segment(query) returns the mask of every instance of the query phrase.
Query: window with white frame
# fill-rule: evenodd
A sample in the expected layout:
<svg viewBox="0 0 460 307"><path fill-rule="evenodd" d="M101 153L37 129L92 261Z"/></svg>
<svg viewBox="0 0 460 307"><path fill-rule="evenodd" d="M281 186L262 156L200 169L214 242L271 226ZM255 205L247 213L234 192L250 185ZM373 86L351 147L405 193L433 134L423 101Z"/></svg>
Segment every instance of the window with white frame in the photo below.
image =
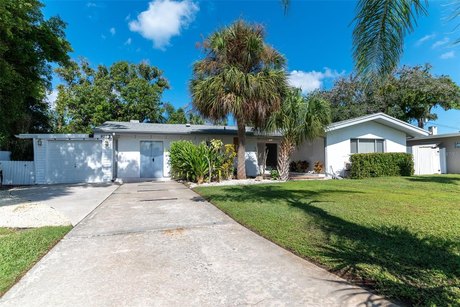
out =
<svg viewBox="0 0 460 307"><path fill-rule="evenodd" d="M385 152L384 145L384 140L382 139L352 139L350 140L351 148L351 153L381 153Z"/></svg>

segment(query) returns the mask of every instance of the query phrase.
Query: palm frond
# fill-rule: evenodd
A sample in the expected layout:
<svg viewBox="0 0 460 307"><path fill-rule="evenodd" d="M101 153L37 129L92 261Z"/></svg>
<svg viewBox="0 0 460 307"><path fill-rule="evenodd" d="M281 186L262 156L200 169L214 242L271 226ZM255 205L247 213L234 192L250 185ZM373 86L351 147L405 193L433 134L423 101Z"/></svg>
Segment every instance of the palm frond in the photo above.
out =
<svg viewBox="0 0 460 307"><path fill-rule="evenodd" d="M367 80L372 80L376 77L384 77L392 73L397 66L403 51L404 39L405 35L413 31L418 16L427 14L426 6L429 3L425 0L359 0L357 7L357 13L354 19L355 27L353 31L353 54L356 70L359 75L367 77Z"/></svg>

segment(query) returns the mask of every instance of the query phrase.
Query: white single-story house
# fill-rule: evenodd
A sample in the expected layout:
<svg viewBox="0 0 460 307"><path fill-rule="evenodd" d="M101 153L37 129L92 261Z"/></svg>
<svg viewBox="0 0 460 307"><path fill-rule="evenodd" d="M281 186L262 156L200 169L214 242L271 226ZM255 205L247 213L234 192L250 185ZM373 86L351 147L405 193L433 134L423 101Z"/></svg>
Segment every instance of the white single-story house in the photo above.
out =
<svg viewBox="0 0 460 307"><path fill-rule="evenodd" d="M414 166L416 174L431 174L460 173L460 133L442 134L437 134L437 130L436 127L432 127L431 135L424 137L416 137L408 140L408 145L414 157Z"/></svg>
<svg viewBox="0 0 460 307"><path fill-rule="evenodd" d="M226 144L237 144L237 132L235 126L222 126L175 124L155 124L132 122L107 122L95 129L93 135L81 134L20 134L18 138L33 139L35 176L35 184L90 182L107 182L115 180L129 181L138 180L170 180L169 151L171 142L179 140L189 140L196 143L213 139L220 139ZM327 128L325 136L303 144L292 156L292 161L305 160L309 162L311 171L316 160L324 164L326 173L336 173L345 174L350 155L354 153L383 152L407 152L407 139L428 137L429 132L382 113L378 113L331 124ZM247 132L246 159L247 176L257 176L261 166L260 153L268 149L266 166L276 168L278 147L281 140L280 133L261 134L248 127Z"/></svg>

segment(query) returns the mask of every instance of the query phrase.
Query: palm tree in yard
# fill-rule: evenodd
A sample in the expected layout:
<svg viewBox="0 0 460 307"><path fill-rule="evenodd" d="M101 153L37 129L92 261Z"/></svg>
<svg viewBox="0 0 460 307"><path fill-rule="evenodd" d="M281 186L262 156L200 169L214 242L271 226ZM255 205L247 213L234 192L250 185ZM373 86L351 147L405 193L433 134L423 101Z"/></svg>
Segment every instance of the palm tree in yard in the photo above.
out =
<svg viewBox="0 0 460 307"><path fill-rule="evenodd" d="M312 140L320 136L324 135L326 126L330 123L331 117L330 107L328 102L317 96L311 95L307 97L303 96L299 89L291 89L282 104L280 109L272 115L267 123L267 129L273 131L281 132L282 136L278 158L278 170L281 180L289 180L289 172L290 158L294 150L306 140Z"/></svg>
<svg viewBox="0 0 460 307"><path fill-rule="evenodd" d="M403 52L404 41L404 37L413 31L416 25L417 19L420 15L427 15L428 0L358 0L356 6L356 15L353 21L354 25L353 34L353 55L357 74L364 77L368 81L380 80L390 75L397 67ZM453 0L459 4L454 13L453 17L460 16L460 1ZM291 0L281 0L286 9Z"/></svg>
<svg viewBox="0 0 460 307"><path fill-rule="evenodd" d="M280 53L264 42L264 30L262 26L248 23L239 20L231 25L212 34L204 41L203 46L205 55L203 59L195 63L193 69L193 77L190 83L190 89L194 106L203 116L215 121L224 119L230 114L236 119L238 134L237 175L238 179L246 179L245 160L246 126L250 125L256 128L263 126L269 115L278 110L287 91L287 77L284 69L285 59Z"/></svg>

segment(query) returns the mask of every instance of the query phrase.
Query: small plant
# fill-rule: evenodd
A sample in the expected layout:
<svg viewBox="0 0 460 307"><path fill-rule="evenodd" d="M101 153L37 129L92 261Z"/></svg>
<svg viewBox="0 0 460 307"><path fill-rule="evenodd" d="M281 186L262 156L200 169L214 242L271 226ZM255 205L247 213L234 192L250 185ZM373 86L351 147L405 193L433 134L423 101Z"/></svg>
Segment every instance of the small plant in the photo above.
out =
<svg viewBox="0 0 460 307"><path fill-rule="evenodd" d="M324 168L324 164L320 161L316 161L314 164L314 168L313 169L316 174L319 174L323 172Z"/></svg>
<svg viewBox="0 0 460 307"><path fill-rule="evenodd" d="M293 172L303 172L303 173L307 172L309 166L309 162L304 160L305 161L300 161L300 160L298 161L292 161L290 164L290 171Z"/></svg>
<svg viewBox="0 0 460 307"><path fill-rule="evenodd" d="M280 175L278 171L279 170L273 169L270 172L270 178L273 180L278 180L280 179Z"/></svg>

